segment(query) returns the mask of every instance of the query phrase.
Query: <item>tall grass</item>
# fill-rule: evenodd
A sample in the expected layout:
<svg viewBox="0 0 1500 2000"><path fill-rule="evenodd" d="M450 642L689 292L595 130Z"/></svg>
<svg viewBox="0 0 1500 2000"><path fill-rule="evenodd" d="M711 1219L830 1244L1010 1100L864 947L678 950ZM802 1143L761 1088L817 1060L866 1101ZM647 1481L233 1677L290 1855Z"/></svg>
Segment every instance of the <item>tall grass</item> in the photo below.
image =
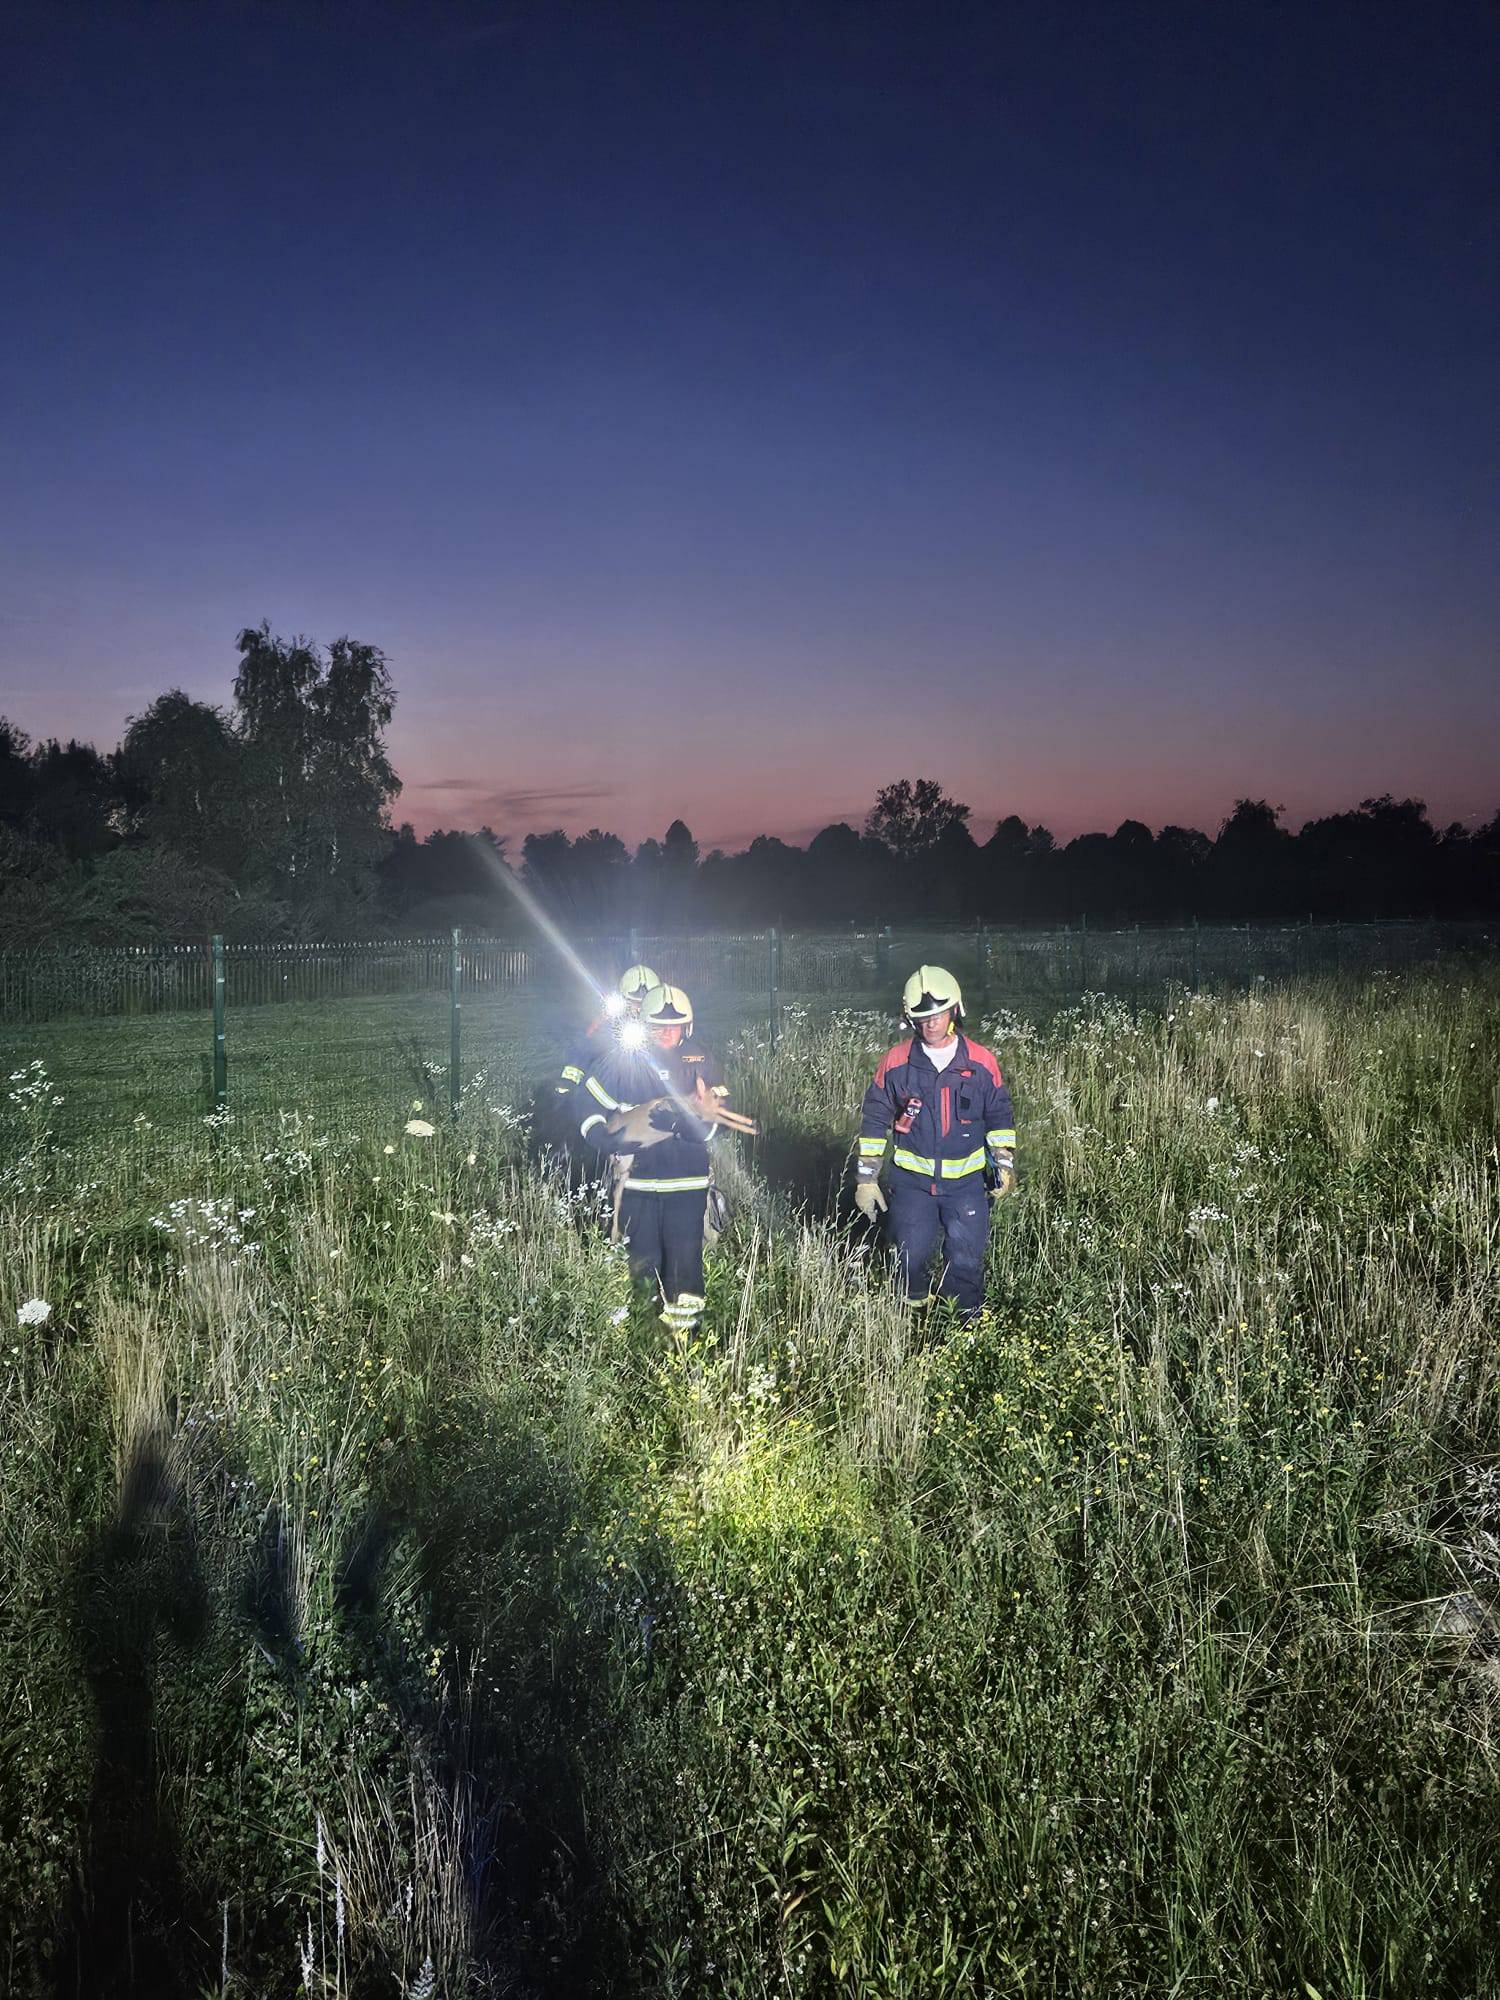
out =
<svg viewBox="0 0 1500 2000"><path fill-rule="evenodd" d="M740 1096L771 1134L748 1167L726 1165L738 1219L710 1271L706 1330L675 1345L630 1291L589 1196L532 1167L515 1121L476 1092L434 1140L370 1122L202 1129L153 1153L66 1150L40 1132L4 1182L0 1662L12 1695L0 1735L0 1895L8 1992L855 1994L1460 1995L1500 1990L1494 1923L1500 1489L1495 1361L1500 983L1417 977L1347 989L1194 1000L1142 1020L1096 1001L1047 1024L983 1023L1016 1091L1024 1176L993 1230L988 1314L970 1330L896 1305L880 1257L833 1197L862 1087L887 1031L874 1017L796 1018L775 1055L752 1032L731 1051ZM50 1302L45 1325L15 1323L25 1299Z"/></svg>

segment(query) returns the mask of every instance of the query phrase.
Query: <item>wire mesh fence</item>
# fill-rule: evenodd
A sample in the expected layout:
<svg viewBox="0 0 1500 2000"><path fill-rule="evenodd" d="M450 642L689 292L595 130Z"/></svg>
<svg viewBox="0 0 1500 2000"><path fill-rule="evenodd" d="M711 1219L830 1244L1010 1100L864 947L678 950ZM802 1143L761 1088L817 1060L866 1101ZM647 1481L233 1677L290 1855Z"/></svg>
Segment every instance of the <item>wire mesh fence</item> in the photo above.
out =
<svg viewBox="0 0 1500 2000"><path fill-rule="evenodd" d="M157 1131L197 1118L279 1114L328 1116L374 1106L405 1114L415 1101L445 1109L463 1087L515 1102L558 1063L598 1000L545 939L451 936L308 944L209 941L119 949L0 952L0 1143L14 1143L43 1103L56 1130L77 1134L122 1126ZM895 1021L903 978L920 963L942 963L962 981L972 1014L1005 1010L1042 1019L1094 992L1149 1008L1179 989L1220 989L1314 978L1362 979L1420 964L1463 962L1493 949L1494 930L1483 923L1390 922L1236 926L892 929L652 936L636 931L573 941L595 986L608 988L625 964L644 961L692 994L703 1035L718 1047L750 1023L774 1035L789 1006L875 1008Z"/></svg>

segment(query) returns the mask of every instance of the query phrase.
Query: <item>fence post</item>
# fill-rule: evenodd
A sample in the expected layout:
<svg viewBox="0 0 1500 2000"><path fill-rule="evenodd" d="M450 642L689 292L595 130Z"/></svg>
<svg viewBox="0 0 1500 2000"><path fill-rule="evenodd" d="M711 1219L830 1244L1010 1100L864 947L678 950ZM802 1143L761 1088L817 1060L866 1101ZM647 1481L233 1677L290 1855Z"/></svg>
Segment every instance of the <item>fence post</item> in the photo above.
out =
<svg viewBox="0 0 1500 2000"><path fill-rule="evenodd" d="M211 942L212 968L213 1048L213 1099L215 1113L225 1112L227 1104L227 1059L225 1021L225 964L224 941L222 934L213 934Z"/></svg>
<svg viewBox="0 0 1500 2000"><path fill-rule="evenodd" d="M771 926L768 936L768 965L770 1024L770 1044L772 1051L776 1050L779 1041L780 1011L781 942L779 928Z"/></svg>
<svg viewBox="0 0 1500 2000"><path fill-rule="evenodd" d="M461 1093L461 956L460 947L461 927L455 925L452 931L450 969L450 1050L449 1083L450 1109L455 1115L458 1111Z"/></svg>
<svg viewBox="0 0 1500 2000"><path fill-rule="evenodd" d="M1140 953L1140 925L1138 921L1134 924L1133 955L1133 1018L1138 1020L1140 1007L1141 962Z"/></svg>
<svg viewBox="0 0 1500 2000"><path fill-rule="evenodd" d="M1087 952L1088 937L1086 912L1082 912L1080 920L1080 998L1088 992L1088 975Z"/></svg>
<svg viewBox="0 0 1500 2000"><path fill-rule="evenodd" d="M1193 919L1192 950L1192 988L1195 993L1199 990L1201 981L1200 939L1199 932L1199 918L1195 915Z"/></svg>
<svg viewBox="0 0 1500 2000"><path fill-rule="evenodd" d="M989 934L987 924L981 919L979 925L979 969L981 991L987 1002L989 995L991 967Z"/></svg>
<svg viewBox="0 0 1500 2000"><path fill-rule="evenodd" d="M889 952L890 926L886 925L877 932L875 940L875 967L877 984L883 987L887 979L889 970L888 959Z"/></svg>

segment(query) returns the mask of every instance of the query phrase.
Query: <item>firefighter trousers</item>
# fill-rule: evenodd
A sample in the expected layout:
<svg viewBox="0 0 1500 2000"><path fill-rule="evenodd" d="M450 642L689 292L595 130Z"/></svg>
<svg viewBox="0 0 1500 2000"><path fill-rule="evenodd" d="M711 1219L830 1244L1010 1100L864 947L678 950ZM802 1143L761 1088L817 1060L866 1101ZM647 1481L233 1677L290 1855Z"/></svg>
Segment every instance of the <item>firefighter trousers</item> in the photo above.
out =
<svg viewBox="0 0 1500 2000"><path fill-rule="evenodd" d="M941 1250L942 1264L938 1294L955 1299L965 1320L978 1316L984 1302L984 1267L989 1225L989 1204L982 1176L977 1174L932 1193L930 1183L910 1178L898 1170L891 1175L889 1190L888 1235L895 1253L898 1279L910 1303L928 1295L928 1266L935 1252Z"/></svg>
<svg viewBox="0 0 1500 2000"><path fill-rule="evenodd" d="M648 1284L659 1291L664 1301L662 1320L676 1331L690 1331L703 1311L703 1260L706 1189L656 1193L626 1188L622 1191L619 1212L620 1233L628 1243L630 1276L635 1282Z"/></svg>

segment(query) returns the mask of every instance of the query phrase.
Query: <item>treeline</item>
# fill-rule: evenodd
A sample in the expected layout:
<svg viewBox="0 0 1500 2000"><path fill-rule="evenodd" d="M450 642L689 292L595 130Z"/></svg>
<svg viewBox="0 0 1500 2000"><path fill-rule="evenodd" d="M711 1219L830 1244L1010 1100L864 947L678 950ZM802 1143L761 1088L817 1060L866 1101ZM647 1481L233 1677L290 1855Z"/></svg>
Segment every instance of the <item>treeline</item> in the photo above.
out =
<svg viewBox="0 0 1500 2000"><path fill-rule="evenodd" d="M1289 831L1277 808L1261 800L1239 800L1215 835L1169 825L1156 834L1138 820L1059 845L1047 829L1008 816L981 841L968 830L969 812L928 781L901 781L883 789L862 830L831 824L802 849L764 835L739 854L703 854L681 820L631 854L614 835L594 830L571 842L562 832L527 837L519 855L522 879L569 926L587 933L634 923L645 930L744 928L779 922L793 928L940 919L958 923L1129 922L1488 915L1500 909L1500 813L1472 834L1458 824L1439 832L1420 801L1382 797ZM399 904L405 866L420 866L434 843L417 844L404 828L386 870ZM926 793L931 813L910 813L909 800Z"/></svg>
<svg viewBox="0 0 1500 2000"><path fill-rule="evenodd" d="M739 854L703 853L681 819L632 850L611 831L529 833L515 853L490 830L436 832L419 841L408 824L392 828L389 809L401 786L384 748L396 695L380 649L345 637L324 650L305 640L282 641L265 624L240 632L232 704L225 709L170 691L133 719L113 752L76 742L35 744L0 717L0 935L7 944L118 943L223 932L232 939L347 937L448 929L516 932L526 921L506 884L518 880L570 930L865 926L931 918L956 922L1162 922L1320 917L1485 916L1500 913L1500 813L1476 829L1434 827L1421 800L1380 797L1290 830L1266 800L1239 800L1216 833L1132 821L1059 844L1046 827L1010 815L977 838L970 809L929 780L898 780L880 790L862 827L828 825L803 849L764 835Z"/></svg>
<svg viewBox="0 0 1500 2000"><path fill-rule="evenodd" d="M781 921L792 927L941 918L955 921L1143 923L1235 919L1488 915L1500 907L1500 814L1472 835L1459 826L1435 830L1421 802L1385 797L1289 831L1265 801L1240 800L1213 839L1198 830L1167 826L1157 836L1137 820L1060 845L1046 829L1009 816L980 842L961 824L927 848L901 853L876 834L840 824L826 828L803 850L764 836L739 855L708 854L691 873L673 858L693 845L680 822L660 846L649 842L630 865L627 889L607 863L601 881L593 842L581 857L574 842L554 902L586 921L629 907L642 924L671 928L678 922L730 928ZM554 848L534 879L550 891L559 858Z"/></svg>
<svg viewBox="0 0 1500 2000"><path fill-rule="evenodd" d="M303 639L284 642L263 625L240 632L232 704L227 710L170 690L133 719L112 753L78 741L35 743L0 717L0 936L13 945L70 940L111 943L222 932L239 939L347 935L381 925L381 866L392 844L386 809L400 788L384 744L396 696L380 649L343 637L324 650Z"/></svg>

